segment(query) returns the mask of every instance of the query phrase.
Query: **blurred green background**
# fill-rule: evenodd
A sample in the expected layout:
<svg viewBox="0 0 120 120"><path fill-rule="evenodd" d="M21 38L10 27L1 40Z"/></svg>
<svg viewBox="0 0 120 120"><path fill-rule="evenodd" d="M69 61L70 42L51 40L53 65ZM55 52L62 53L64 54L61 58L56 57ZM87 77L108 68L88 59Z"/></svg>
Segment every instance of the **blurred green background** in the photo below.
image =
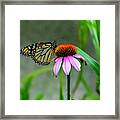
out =
<svg viewBox="0 0 120 120"><path fill-rule="evenodd" d="M99 63L100 61L100 21L98 20L21 20L20 23L20 48L22 48L30 44L38 42L45 42L52 41L56 40L57 44L65 43L69 43L74 44L85 52ZM57 100L62 99L60 100L66 99L66 77L63 72L63 70L60 71L58 78L55 78L53 74L53 67L54 63L52 61L50 65L43 66L36 64L30 57L26 57L22 55L20 55L20 99L23 100ZM79 73L72 69L71 76L71 99L76 100L80 99L87 100L85 99L94 100L99 100L100 98L100 75L97 75L94 69L91 69L89 65L82 64L82 69Z"/></svg>

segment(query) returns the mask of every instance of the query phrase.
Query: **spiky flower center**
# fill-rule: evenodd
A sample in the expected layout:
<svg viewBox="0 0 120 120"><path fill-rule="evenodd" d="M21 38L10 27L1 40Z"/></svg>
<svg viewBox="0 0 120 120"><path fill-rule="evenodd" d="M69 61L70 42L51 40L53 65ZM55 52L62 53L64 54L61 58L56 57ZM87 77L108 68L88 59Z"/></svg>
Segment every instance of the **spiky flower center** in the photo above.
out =
<svg viewBox="0 0 120 120"><path fill-rule="evenodd" d="M55 50L55 52L56 56L61 57L70 56L76 54L76 47L74 45L70 44L62 44L58 46L57 47Z"/></svg>

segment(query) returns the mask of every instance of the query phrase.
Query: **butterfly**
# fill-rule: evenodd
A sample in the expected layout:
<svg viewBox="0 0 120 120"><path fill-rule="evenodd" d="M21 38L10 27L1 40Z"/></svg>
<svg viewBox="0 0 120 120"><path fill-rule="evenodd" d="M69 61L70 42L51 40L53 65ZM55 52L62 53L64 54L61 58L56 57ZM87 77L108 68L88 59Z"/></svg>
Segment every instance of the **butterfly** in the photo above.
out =
<svg viewBox="0 0 120 120"><path fill-rule="evenodd" d="M29 45L21 49L20 52L22 55L26 56L30 57L28 56L32 57L32 58L35 62L36 63L40 64L41 65L48 65L50 63L51 59L51 55L54 54L55 49L57 46L56 42L54 41L52 42L40 42Z"/></svg>

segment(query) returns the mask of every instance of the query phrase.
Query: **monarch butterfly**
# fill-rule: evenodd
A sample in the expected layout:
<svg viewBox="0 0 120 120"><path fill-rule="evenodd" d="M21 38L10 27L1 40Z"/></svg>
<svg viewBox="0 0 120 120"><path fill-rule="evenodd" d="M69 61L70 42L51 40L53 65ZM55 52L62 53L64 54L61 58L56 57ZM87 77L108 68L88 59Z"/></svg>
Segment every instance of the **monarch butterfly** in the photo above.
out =
<svg viewBox="0 0 120 120"><path fill-rule="evenodd" d="M57 46L55 41L51 42L41 42L35 43L31 45L29 45L25 47L20 50L20 53L25 56L29 56L32 57L36 64L37 63L42 65L46 65L49 64L51 59L51 55L53 54L55 49Z"/></svg>

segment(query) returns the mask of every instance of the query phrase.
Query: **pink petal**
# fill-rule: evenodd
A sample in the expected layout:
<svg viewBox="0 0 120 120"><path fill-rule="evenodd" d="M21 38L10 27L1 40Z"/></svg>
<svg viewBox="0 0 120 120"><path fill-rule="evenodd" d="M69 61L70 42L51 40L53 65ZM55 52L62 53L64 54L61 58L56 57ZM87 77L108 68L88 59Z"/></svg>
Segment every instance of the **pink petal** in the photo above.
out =
<svg viewBox="0 0 120 120"><path fill-rule="evenodd" d="M79 58L83 60L84 60L84 56L83 58L80 54L76 54L72 56L75 56L73 57Z"/></svg>
<svg viewBox="0 0 120 120"><path fill-rule="evenodd" d="M68 57L70 62L74 68L78 71L80 71L81 64L80 63L77 59L72 56L70 56Z"/></svg>
<svg viewBox="0 0 120 120"><path fill-rule="evenodd" d="M53 70L55 75L56 76L57 76L61 66L63 57L60 57L56 59L55 62Z"/></svg>
<svg viewBox="0 0 120 120"><path fill-rule="evenodd" d="M63 63L62 68L63 66L63 70L66 75L69 75L71 69L71 65L69 61L69 58L68 57L64 57Z"/></svg>
<svg viewBox="0 0 120 120"><path fill-rule="evenodd" d="M56 62L60 60L61 59L63 59L63 57L56 57L58 58L54 58L55 63Z"/></svg>

